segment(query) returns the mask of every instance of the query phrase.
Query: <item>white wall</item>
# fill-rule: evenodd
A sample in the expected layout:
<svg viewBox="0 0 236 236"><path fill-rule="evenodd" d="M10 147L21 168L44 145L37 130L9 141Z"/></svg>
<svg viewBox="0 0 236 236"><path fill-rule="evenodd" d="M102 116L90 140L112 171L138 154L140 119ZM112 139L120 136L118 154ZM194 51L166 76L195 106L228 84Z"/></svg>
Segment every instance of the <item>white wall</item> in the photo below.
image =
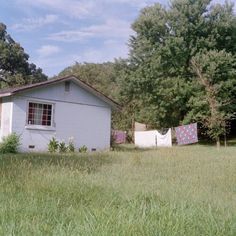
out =
<svg viewBox="0 0 236 236"><path fill-rule="evenodd" d="M1 121L0 132L0 141L3 139L1 138L10 134L12 130L12 122L11 118L12 116L12 112L13 104L10 97L5 97L7 98L3 98L2 101Z"/></svg>
<svg viewBox="0 0 236 236"><path fill-rule="evenodd" d="M58 140L68 142L69 138L73 137L77 148L86 145L90 151L94 147L98 150L110 148L110 136L111 114L111 108L106 103L82 89L75 84L71 82L71 88L70 92L64 92L64 83L62 83L35 90L13 97L13 116L12 131L21 135L21 151L47 151L47 146L51 137L56 137ZM39 101L52 102L55 106L55 112L54 116L55 128L51 130L28 129L26 123L27 117L27 107L29 101ZM30 149L29 145L35 146L35 149Z"/></svg>

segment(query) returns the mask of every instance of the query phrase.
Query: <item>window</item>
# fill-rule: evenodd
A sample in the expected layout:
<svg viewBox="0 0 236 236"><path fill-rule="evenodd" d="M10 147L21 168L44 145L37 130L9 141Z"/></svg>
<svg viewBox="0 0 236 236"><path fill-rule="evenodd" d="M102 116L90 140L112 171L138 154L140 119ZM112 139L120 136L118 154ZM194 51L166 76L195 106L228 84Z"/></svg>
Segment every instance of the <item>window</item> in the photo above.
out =
<svg viewBox="0 0 236 236"><path fill-rule="evenodd" d="M31 102L29 102L28 111L28 117L27 124L32 125L53 126L52 125L52 104L46 104Z"/></svg>
<svg viewBox="0 0 236 236"><path fill-rule="evenodd" d="M68 92L70 91L70 81L65 81L65 91Z"/></svg>

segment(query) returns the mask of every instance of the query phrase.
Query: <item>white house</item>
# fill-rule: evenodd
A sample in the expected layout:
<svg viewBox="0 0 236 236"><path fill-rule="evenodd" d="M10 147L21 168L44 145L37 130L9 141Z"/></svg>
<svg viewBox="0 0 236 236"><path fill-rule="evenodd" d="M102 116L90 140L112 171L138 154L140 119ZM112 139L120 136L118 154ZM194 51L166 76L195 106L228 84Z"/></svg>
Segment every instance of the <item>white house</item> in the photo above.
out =
<svg viewBox="0 0 236 236"><path fill-rule="evenodd" d="M20 150L24 152L31 151L47 151L49 140L53 137L60 141L64 141L67 143L69 139L73 138L76 149L84 145L90 150L100 150L110 148L111 118L111 109L119 109L119 105L115 102L86 83L73 76L63 78L53 79L39 83L10 89L0 90L0 139L14 132L21 136L21 146Z"/></svg>

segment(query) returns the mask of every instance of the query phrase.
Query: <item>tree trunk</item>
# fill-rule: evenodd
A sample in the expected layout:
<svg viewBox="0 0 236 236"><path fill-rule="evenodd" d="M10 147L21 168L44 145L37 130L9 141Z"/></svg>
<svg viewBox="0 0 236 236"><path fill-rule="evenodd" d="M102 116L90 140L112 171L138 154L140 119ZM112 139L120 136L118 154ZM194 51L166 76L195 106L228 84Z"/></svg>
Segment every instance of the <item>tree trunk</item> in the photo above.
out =
<svg viewBox="0 0 236 236"><path fill-rule="evenodd" d="M216 145L217 143L217 149L220 149L220 139L221 138L217 137Z"/></svg>

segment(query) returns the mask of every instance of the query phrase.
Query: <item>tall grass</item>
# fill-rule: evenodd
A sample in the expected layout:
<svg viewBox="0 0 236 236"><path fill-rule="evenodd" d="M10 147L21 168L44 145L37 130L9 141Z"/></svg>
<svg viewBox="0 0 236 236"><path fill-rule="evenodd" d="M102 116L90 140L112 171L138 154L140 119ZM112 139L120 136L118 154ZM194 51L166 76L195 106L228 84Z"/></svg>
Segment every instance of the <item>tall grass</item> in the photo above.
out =
<svg viewBox="0 0 236 236"><path fill-rule="evenodd" d="M190 146L179 148L148 150L141 151L132 149L111 152L67 155L32 154L2 155L0 159L0 235L136 235L236 235L236 147L223 148L218 151L213 147Z"/></svg>

